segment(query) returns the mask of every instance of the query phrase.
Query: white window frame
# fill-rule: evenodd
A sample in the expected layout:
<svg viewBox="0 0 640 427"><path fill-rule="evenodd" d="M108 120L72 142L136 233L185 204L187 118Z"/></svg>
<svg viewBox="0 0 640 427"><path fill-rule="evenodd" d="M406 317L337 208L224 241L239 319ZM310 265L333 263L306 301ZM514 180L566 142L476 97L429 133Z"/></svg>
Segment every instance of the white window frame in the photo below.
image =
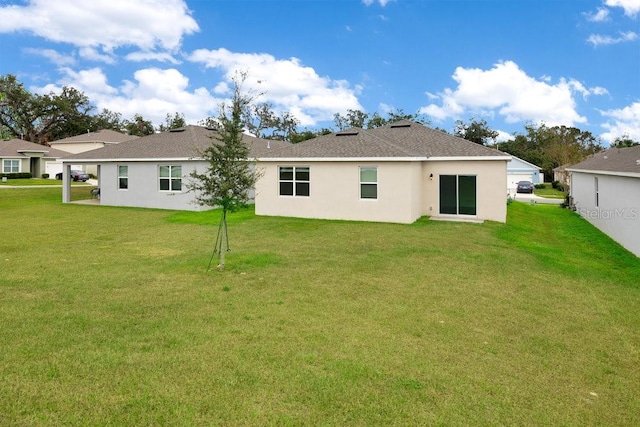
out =
<svg viewBox="0 0 640 427"><path fill-rule="evenodd" d="M359 177L360 199L363 200L378 200L378 173L377 175L378 167L376 166L359 166ZM363 189L363 185L375 185L375 197L364 197L362 189ZM364 170L371 170L375 171L375 181L363 181L362 174Z"/></svg>
<svg viewBox="0 0 640 427"><path fill-rule="evenodd" d="M310 166L278 166L278 195L281 197L310 197L311 193L310 183L311 177ZM282 190L281 183L291 183L293 190L293 194L282 194ZM281 179L281 173L284 168L288 169L292 169L292 179ZM307 184L308 188L308 194L298 194L297 189L297 184ZM298 169L305 170L309 177L307 180L297 179L297 173Z"/></svg>
<svg viewBox="0 0 640 427"><path fill-rule="evenodd" d="M183 187L182 182L183 177L182 174L182 165L159 165L158 170L158 187L160 192L169 193L182 192ZM166 190L162 189L161 181L168 180L169 186ZM180 181L180 189L178 190L173 189L173 185L174 181ZM180 169L180 177L174 177L173 174L174 169ZM162 176L162 168L168 168L168 176Z"/></svg>
<svg viewBox="0 0 640 427"><path fill-rule="evenodd" d="M20 159L3 159L2 168L2 172L5 173L20 173L21 171L21 163ZM9 166L10 171L9 169L8 171L6 167L6 162L8 162L12 163L17 162L17 171L13 171L13 166Z"/></svg>
<svg viewBox="0 0 640 427"><path fill-rule="evenodd" d="M117 165L117 180L118 190L121 191L127 191L129 187L128 184L129 179L128 174L128 165ZM123 188L121 185L122 181L121 182L122 178L126 180L126 187ZM126 173L123 176L121 173L121 168L125 168Z"/></svg>

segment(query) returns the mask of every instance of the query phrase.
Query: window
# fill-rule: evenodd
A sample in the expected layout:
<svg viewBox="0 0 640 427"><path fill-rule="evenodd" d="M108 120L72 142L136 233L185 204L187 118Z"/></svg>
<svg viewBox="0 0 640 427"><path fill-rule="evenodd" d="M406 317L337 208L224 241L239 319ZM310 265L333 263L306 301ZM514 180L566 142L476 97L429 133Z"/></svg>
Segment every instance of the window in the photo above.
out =
<svg viewBox="0 0 640 427"><path fill-rule="evenodd" d="M377 167L360 167L360 199L377 199Z"/></svg>
<svg viewBox="0 0 640 427"><path fill-rule="evenodd" d="M308 197L310 193L310 167L305 167L292 166L288 167L279 167L279 194L282 196L287 196Z"/></svg>
<svg viewBox="0 0 640 427"><path fill-rule="evenodd" d="M5 159L3 162L3 173L16 173L20 172L20 160L16 159Z"/></svg>
<svg viewBox="0 0 640 427"><path fill-rule="evenodd" d="M118 188L124 190L128 189L128 166L118 166Z"/></svg>
<svg viewBox="0 0 640 427"><path fill-rule="evenodd" d="M159 177L160 191L181 191L182 174L181 170L181 166L175 166L172 165L168 166L160 166L159 171Z"/></svg>
<svg viewBox="0 0 640 427"><path fill-rule="evenodd" d="M476 176L462 175L440 175L440 214L465 215L476 215Z"/></svg>
<svg viewBox="0 0 640 427"><path fill-rule="evenodd" d="M599 186L598 177L594 177L594 181L595 197L595 207L599 207Z"/></svg>

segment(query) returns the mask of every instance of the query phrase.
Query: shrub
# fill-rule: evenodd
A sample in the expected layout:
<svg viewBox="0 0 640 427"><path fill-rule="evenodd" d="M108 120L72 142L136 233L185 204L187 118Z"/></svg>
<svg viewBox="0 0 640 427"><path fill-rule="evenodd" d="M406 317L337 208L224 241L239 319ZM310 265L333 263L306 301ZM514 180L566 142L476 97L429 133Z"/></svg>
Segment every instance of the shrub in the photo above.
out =
<svg viewBox="0 0 640 427"><path fill-rule="evenodd" d="M28 172L23 172L19 173L2 173L0 174L0 178L6 177L8 179L27 179L32 178L32 174Z"/></svg>
<svg viewBox="0 0 640 427"><path fill-rule="evenodd" d="M555 180L553 182L552 180L551 186L552 184L552 188L557 189L557 188L560 183L559 181Z"/></svg>
<svg viewBox="0 0 640 427"><path fill-rule="evenodd" d="M547 186L543 183L539 183L534 185L535 189L545 189L546 187Z"/></svg>
<svg viewBox="0 0 640 427"><path fill-rule="evenodd" d="M563 192L565 191L565 187L564 184L560 183L559 182L555 188L559 191Z"/></svg>
<svg viewBox="0 0 640 427"><path fill-rule="evenodd" d="M48 179L50 175L48 173L44 173L43 175L42 173L42 178L44 179Z"/></svg>

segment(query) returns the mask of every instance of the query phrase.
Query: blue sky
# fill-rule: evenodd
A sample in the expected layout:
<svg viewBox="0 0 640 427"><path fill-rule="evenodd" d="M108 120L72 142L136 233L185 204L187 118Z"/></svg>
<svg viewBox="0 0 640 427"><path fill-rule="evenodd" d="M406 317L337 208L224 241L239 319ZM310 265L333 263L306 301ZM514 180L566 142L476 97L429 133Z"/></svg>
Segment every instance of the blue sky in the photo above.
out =
<svg viewBox="0 0 640 427"><path fill-rule="evenodd" d="M277 111L290 111L301 123L300 129L331 126L333 114L357 108L370 113L401 109L408 113L424 113L434 126L451 131L456 120L483 119L505 139L514 132L523 132L526 123L575 126L602 138L605 143L624 135L640 141L640 0L184 0L0 0L0 74L15 74L31 92L57 92L64 84L84 91L99 110L106 108L130 118L137 113L159 125L168 113L182 112L190 123L218 114L218 106L229 95L230 81L237 69L249 73L244 89L265 94L258 100L271 103Z"/></svg>

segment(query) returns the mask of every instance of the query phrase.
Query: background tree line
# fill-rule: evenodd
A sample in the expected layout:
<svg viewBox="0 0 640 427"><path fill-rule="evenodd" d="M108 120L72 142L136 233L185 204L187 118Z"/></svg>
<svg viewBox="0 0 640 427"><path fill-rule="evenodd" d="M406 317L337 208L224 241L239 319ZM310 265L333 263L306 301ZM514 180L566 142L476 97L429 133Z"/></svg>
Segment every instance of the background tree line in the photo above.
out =
<svg viewBox="0 0 640 427"><path fill-rule="evenodd" d="M103 129L109 129L136 136L142 136L187 125L185 117L182 113L167 114L164 121L157 128L140 114L124 120L120 113L104 109L98 112L84 93L72 87L64 86L59 94L51 92L43 95L30 93L14 75L8 74L0 77L0 137L22 139L45 145L52 141ZM516 156L541 167L546 177L551 178L555 167L576 163L605 148L600 140L589 132L573 127L526 124L522 133L516 131L509 140L497 142L498 132L490 128L486 121L473 118L466 122L458 119L451 134ZM402 120L409 120L429 125L429 120L423 115L406 113L400 109L389 112L384 116L376 112L371 114L358 110L349 110L344 114L336 113L333 118L333 128L299 129L299 121L288 112L277 113L272 104L254 102L245 104L241 113L241 120L246 130L260 138L286 141L296 143L339 130L354 128L371 129ZM610 145L619 147L638 146L638 142L625 136L616 140ZM219 119L212 117L201 120L198 124L216 128L220 127Z"/></svg>

